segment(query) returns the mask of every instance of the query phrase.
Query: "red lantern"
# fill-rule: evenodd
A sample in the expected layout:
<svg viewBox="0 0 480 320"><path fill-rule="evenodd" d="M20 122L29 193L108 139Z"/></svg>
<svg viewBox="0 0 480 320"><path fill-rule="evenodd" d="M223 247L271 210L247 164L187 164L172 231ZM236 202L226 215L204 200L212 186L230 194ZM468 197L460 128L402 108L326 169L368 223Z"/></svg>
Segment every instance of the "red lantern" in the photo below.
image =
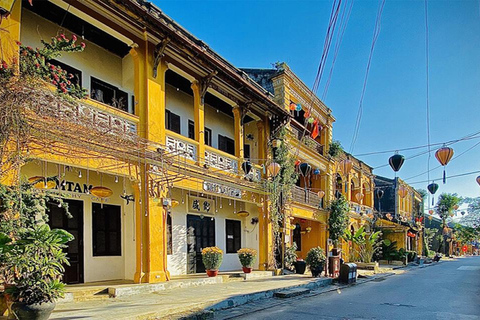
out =
<svg viewBox="0 0 480 320"><path fill-rule="evenodd" d="M443 147L436 151L435 156L442 166L444 166L443 181L444 185L446 182L446 174L445 167L452 158L454 153L453 149L449 147Z"/></svg>
<svg viewBox="0 0 480 320"><path fill-rule="evenodd" d="M295 111L296 109L296 104L292 102L291 102L289 106L289 107L291 111Z"/></svg>

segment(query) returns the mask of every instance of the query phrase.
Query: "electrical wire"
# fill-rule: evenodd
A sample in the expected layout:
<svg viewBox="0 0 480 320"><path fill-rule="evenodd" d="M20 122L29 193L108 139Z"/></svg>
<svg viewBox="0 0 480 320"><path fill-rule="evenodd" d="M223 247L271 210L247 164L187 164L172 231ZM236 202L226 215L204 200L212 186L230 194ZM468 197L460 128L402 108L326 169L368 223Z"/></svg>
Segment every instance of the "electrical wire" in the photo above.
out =
<svg viewBox="0 0 480 320"><path fill-rule="evenodd" d="M336 39L334 55L327 80L325 86L322 96L322 100L325 101L332 77L335 64L343 38L351 13L354 4L354 0L351 0L347 10L347 3L343 8L341 17L340 22L340 29Z"/></svg>
<svg viewBox="0 0 480 320"><path fill-rule="evenodd" d="M359 133L361 121L363 110L363 102L366 90L367 82L374 50L376 42L378 38L381 28L381 18L383 10L385 4L385 0L380 0L376 18L375 26L374 30L373 37L366 69L359 105L354 132L352 138L350 149L350 153L353 153L354 147Z"/></svg>
<svg viewBox="0 0 480 320"><path fill-rule="evenodd" d="M464 173L459 174L455 175L448 176L447 179L455 178L470 175L480 173L480 169L479 171L475 171ZM430 181L431 180L426 180L422 181L410 182L409 185L424 183L426 183ZM432 180L441 180L443 179L443 175L442 177L435 179Z"/></svg>

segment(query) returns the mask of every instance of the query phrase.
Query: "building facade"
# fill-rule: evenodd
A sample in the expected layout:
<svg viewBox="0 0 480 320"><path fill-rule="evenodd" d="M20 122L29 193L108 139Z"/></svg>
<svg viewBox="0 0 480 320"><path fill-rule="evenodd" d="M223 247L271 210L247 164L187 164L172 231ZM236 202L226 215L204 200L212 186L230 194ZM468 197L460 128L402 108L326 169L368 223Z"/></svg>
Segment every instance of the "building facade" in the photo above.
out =
<svg viewBox="0 0 480 320"><path fill-rule="evenodd" d="M402 248L407 251L416 251L418 255L422 255L423 247L423 233L422 231L424 223L423 219L423 200L421 194L412 187L399 178L391 179L385 177L375 176L375 183L377 190L375 200L375 208L379 215L379 218L376 224L382 230L384 239L388 239L396 242L398 250Z"/></svg>
<svg viewBox="0 0 480 320"><path fill-rule="evenodd" d="M14 61L19 59L17 43L34 48L53 37L77 38L86 44L83 52L67 53L49 62L73 74L73 80L88 91L88 97L69 103L57 98L47 84L44 96L54 101L42 109L44 113L31 120L42 132L27 146L31 160L21 167L22 179L33 181L37 178L55 181L42 187L62 194L69 204L73 219L66 219L63 211L52 207L49 224L69 230L77 239L68 247L72 266L65 277L66 283L76 283L122 279L138 282L156 282L168 280L171 276L202 272L201 249L208 246L219 246L225 254L221 270L237 270L241 267L236 252L241 246L259 250L258 268L268 259L268 231L266 195L262 183L268 158L266 143L272 127L285 121L290 115L275 103L272 95L151 4L135 0L118 3L95 0L72 2L54 0L31 5L26 1L16 1L7 19L2 19L0 39L5 50L1 60ZM3 177L2 182L12 184L16 177Z"/></svg>

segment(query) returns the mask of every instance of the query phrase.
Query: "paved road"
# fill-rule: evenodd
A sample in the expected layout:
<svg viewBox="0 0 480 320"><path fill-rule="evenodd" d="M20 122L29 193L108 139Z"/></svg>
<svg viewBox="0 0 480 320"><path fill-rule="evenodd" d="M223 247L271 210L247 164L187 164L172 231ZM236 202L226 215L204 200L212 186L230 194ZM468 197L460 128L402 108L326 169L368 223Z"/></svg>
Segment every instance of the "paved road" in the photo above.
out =
<svg viewBox="0 0 480 320"><path fill-rule="evenodd" d="M374 281L346 288L339 292L331 292L301 299L286 300L284 304L236 318L237 319L297 319L301 320L312 319L409 319L420 319L463 320L480 319L480 257L460 258L455 261L446 261L434 266L414 269L404 274L392 276L378 282Z"/></svg>

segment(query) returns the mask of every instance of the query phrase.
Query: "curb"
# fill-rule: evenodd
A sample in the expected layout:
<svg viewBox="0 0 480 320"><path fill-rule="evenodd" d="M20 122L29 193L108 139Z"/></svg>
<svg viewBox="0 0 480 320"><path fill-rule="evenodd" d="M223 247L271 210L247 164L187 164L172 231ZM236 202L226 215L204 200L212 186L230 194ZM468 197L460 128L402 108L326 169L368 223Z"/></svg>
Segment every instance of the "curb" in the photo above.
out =
<svg viewBox="0 0 480 320"><path fill-rule="evenodd" d="M167 316L158 314L158 316L162 316L162 319L169 319L194 320L213 319L214 315L216 311L226 310L260 300L274 297L275 293L287 290L312 290L332 285L333 279L329 278L322 278L305 284L296 285L261 291L260 292L250 293L233 297L226 299L219 299L212 307L212 302L208 302L210 306L206 306L205 309L192 312L179 312L171 314ZM143 319L155 319L155 315L150 314L149 317Z"/></svg>

